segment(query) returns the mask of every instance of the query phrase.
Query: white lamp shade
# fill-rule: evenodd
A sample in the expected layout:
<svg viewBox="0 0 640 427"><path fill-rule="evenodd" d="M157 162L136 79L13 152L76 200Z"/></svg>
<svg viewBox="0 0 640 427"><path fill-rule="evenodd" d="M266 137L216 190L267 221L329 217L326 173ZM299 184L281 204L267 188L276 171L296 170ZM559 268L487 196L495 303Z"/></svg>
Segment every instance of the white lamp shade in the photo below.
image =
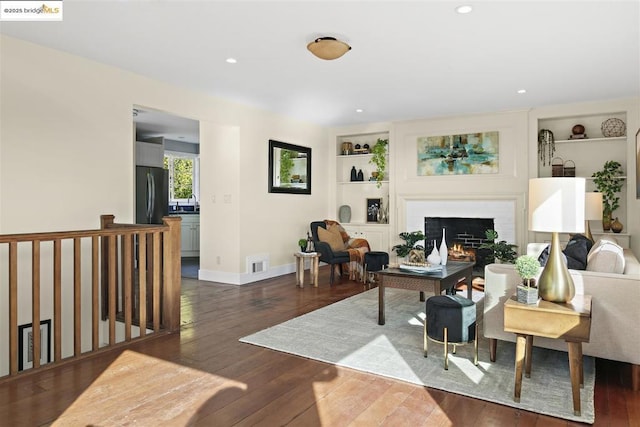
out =
<svg viewBox="0 0 640 427"><path fill-rule="evenodd" d="M538 178L529 180L529 212L528 221L530 230L541 232L556 232L581 233L585 231L585 178L580 178L553 177L555 178Z"/></svg>
<svg viewBox="0 0 640 427"><path fill-rule="evenodd" d="M602 193L596 192L586 192L585 195L585 220L595 220L602 219L603 213L603 202Z"/></svg>

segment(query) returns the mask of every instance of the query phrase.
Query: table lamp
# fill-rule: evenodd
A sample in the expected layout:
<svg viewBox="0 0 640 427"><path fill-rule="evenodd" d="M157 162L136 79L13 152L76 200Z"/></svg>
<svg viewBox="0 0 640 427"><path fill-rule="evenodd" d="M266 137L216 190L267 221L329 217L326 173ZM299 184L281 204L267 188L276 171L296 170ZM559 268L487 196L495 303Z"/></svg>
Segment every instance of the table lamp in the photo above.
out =
<svg viewBox="0 0 640 427"><path fill-rule="evenodd" d="M594 239L591 233L590 227L589 220L602 220L603 202L602 193L596 192L586 192L585 195L585 236L593 242Z"/></svg>
<svg viewBox="0 0 640 427"><path fill-rule="evenodd" d="M552 232L552 237L549 257L538 281L538 291L541 298L547 301L558 302L569 302L575 295L575 286L563 258L559 237L559 233L583 233L585 224L585 178L577 178L555 177L553 178L538 178L529 180L529 210L528 221L530 230L538 232Z"/></svg>

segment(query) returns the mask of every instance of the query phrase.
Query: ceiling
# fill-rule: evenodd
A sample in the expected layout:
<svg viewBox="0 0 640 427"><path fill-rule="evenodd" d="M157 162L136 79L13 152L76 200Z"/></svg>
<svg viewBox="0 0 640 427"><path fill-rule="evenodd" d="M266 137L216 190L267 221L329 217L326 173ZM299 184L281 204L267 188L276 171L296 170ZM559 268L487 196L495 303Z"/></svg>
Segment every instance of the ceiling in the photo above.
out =
<svg viewBox="0 0 640 427"><path fill-rule="evenodd" d="M536 106L638 96L640 91L640 2L634 1L368 1L124 1L64 1L63 22L3 22L0 32L121 68L172 84L327 126L335 126L531 108ZM306 44L320 36L334 36L352 45L352 50L336 61L322 61L307 51ZM453 10L460 4L471 4L474 11L463 16ZM236 65L225 62L228 57L237 58Z"/></svg>

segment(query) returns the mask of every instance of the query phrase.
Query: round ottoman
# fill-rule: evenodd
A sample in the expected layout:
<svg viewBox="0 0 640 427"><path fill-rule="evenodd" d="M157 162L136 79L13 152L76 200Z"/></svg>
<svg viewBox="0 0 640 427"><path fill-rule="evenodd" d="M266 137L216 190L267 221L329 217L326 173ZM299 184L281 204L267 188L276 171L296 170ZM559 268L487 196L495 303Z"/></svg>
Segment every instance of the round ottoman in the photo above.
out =
<svg viewBox="0 0 640 427"><path fill-rule="evenodd" d="M457 345L474 341L474 365L478 364L477 326L476 317L476 307L474 302L460 295L437 295L427 299L425 307L424 340L424 357L427 357L427 343L428 339L444 344L444 368L448 371L448 345L453 343L453 351L455 355Z"/></svg>
<svg viewBox="0 0 640 427"><path fill-rule="evenodd" d="M371 251L364 254L364 280L366 284L374 283L375 279L373 273L381 270L387 267L389 263L389 257L388 253L380 251Z"/></svg>

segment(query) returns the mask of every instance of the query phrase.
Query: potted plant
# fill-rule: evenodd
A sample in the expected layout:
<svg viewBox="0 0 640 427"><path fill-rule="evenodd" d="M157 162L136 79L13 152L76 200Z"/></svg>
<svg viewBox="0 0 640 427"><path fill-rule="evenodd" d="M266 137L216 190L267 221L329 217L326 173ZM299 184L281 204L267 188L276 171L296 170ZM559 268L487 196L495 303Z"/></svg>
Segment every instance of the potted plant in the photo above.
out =
<svg viewBox="0 0 640 427"><path fill-rule="evenodd" d="M307 247L307 239L303 238L302 238L298 240L298 244L300 248L301 252L305 252Z"/></svg>
<svg viewBox="0 0 640 427"><path fill-rule="evenodd" d="M373 164L377 167L377 173L375 176L377 183L377 187L380 188L384 179L386 167L386 157L387 151L388 139L384 139L378 138L376 143L371 149L372 157L368 163Z"/></svg>
<svg viewBox="0 0 640 427"><path fill-rule="evenodd" d="M498 242L498 232L490 229L485 231L486 240L489 241L482 244L477 248L482 249L488 249L492 251L492 255L488 259L489 263L501 261L507 263L513 263L517 256L515 249L518 245L510 244L503 240Z"/></svg>
<svg viewBox="0 0 640 427"><path fill-rule="evenodd" d="M618 194L621 190L624 178L622 178L623 172L621 164L616 161L606 161L602 170L593 173L594 183L598 192L602 193L603 201L603 230L610 230L612 213L619 207L619 198Z"/></svg>
<svg viewBox="0 0 640 427"><path fill-rule="evenodd" d="M400 238L405 241L405 243L396 245L391 248L394 250L399 258L403 258L409 255L412 250L420 250L424 251L424 246L415 244L419 241L424 240L425 236L421 231L415 231L413 232L403 232L399 234Z"/></svg>
<svg viewBox="0 0 640 427"><path fill-rule="evenodd" d="M535 304L538 300L538 290L535 283L535 279L541 267L540 263L536 257L529 255L521 255L515 261L515 268L518 274L522 279L522 283L517 286L517 301L521 303L530 304Z"/></svg>

